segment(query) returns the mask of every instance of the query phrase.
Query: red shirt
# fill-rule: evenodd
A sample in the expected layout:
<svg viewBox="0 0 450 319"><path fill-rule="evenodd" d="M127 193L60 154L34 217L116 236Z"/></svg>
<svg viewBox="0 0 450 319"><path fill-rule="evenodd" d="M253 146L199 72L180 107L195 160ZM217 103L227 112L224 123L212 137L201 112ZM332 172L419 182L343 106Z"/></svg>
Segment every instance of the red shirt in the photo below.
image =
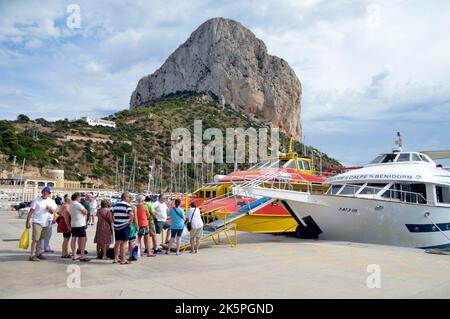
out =
<svg viewBox="0 0 450 319"><path fill-rule="evenodd" d="M147 227L148 225L148 210L146 206L144 205L137 205L137 212L136 210L137 219L139 227Z"/></svg>

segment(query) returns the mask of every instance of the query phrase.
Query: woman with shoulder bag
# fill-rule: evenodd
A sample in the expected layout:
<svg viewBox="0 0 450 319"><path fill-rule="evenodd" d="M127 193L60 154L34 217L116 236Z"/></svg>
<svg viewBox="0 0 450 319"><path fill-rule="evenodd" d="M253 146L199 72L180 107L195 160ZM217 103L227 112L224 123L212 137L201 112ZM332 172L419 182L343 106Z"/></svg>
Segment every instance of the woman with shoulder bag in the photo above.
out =
<svg viewBox="0 0 450 319"><path fill-rule="evenodd" d="M204 225L201 216L200 209L196 207L196 203L191 203L187 216L188 222L188 230L190 230L191 253L197 253L200 245L200 240L203 235L203 227Z"/></svg>

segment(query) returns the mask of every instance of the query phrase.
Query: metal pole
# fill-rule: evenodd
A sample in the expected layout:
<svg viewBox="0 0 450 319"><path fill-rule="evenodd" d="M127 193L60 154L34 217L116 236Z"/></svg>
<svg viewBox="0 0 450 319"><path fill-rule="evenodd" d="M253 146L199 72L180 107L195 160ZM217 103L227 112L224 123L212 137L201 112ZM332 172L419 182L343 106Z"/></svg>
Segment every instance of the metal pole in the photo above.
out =
<svg viewBox="0 0 450 319"><path fill-rule="evenodd" d="M25 189L25 183L23 182L24 172L25 164L26 160L24 157L23 162L21 176L20 183L22 186L22 196L21 200L23 201Z"/></svg>
<svg viewBox="0 0 450 319"><path fill-rule="evenodd" d="M125 173L126 161L125 163L126 159L126 154L124 153L123 161L123 165L122 180L122 190L124 193L125 189Z"/></svg>
<svg viewBox="0 0 450 319"><path fill-rule="evenodd" d="M160 194L164 193L163 192L163 162L161 157L160 159L160 187L161 191Z"/></svg>
<svg viewBox="0 0 450 319"><path fill-rule="evenodd" d="M116 173L115 188L118 192L120 190L119 171L119 159L116 155Z"/></svg>
<svg viewBox="0 0 450 319"><path fill-rule="evenodd" d="M13 171L12 178L14 178L15 180L16 174L16 155L14 155L13 158Z"/></svg>
<svg viewBox="0 0 450 319"><path fill-rule="evenodd" d="M319 158L320 162L320 175L322 175L322 153L320 153L320 160Z"/></svg>
<svg viewBox="0 0 450 319"><path fill-rule="evenodd" d="M189 192L188 191L188 183L187 168L187 164L185 163L184 165L184 169L185 173L184 171L185 175L184 173L185 179L185 193Z"/></svg>
<svg viewBox="0 0 450 319"><path fill-rule="evenodd" d="M147 194L150 194L150 182L152 166L150 164L148 167L148 177L147 190Z"/></svg>

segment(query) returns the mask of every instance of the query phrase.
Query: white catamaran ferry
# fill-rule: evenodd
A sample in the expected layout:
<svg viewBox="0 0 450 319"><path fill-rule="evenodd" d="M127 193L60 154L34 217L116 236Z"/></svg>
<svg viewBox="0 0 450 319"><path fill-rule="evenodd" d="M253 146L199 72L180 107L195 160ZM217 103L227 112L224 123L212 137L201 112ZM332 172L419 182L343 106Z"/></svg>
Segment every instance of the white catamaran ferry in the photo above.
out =
<svg viewBox="0 0 450 319"><path fill-rule="evenodd" d="M297 221L305 233L322 239L425 248L450 248L450 172L434 162L427 154L418 152L402 152L400 139L400 148L389 153L379 155L369 164L361 168L338 175L327 180L330 186L326 194L316 194L287 190L252 187L249 191L255 195L278 198Z"/></svg>

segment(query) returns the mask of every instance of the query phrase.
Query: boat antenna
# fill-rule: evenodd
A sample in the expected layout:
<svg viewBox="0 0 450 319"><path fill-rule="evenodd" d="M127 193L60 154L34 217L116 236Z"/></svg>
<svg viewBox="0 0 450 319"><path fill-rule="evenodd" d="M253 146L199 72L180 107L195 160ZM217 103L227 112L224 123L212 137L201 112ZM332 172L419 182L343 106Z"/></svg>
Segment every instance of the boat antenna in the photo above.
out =
<svg viewBox="0 0 450 319"><path fill-rule="evenodd" d="M286 155L289 157L296 157L297 155L296 151L295 153L293 147L294 143L294 139L291 135L288 146L288 151Z"/></svg>
<svg viewBox="0 0 450 319"><path fill-rule="evenodd" d="M395 142L396 147L395 147L393 151L396 152L401 152L403 149L403 143L401 135L399 131L397 133L397 140Z"/></svg>
<svg viewBox="0 0 450 319"><path fill-rule="evenodd" d="M288 147L288 153L294 152L293 151L293 138L291 135Z"/></svg>

